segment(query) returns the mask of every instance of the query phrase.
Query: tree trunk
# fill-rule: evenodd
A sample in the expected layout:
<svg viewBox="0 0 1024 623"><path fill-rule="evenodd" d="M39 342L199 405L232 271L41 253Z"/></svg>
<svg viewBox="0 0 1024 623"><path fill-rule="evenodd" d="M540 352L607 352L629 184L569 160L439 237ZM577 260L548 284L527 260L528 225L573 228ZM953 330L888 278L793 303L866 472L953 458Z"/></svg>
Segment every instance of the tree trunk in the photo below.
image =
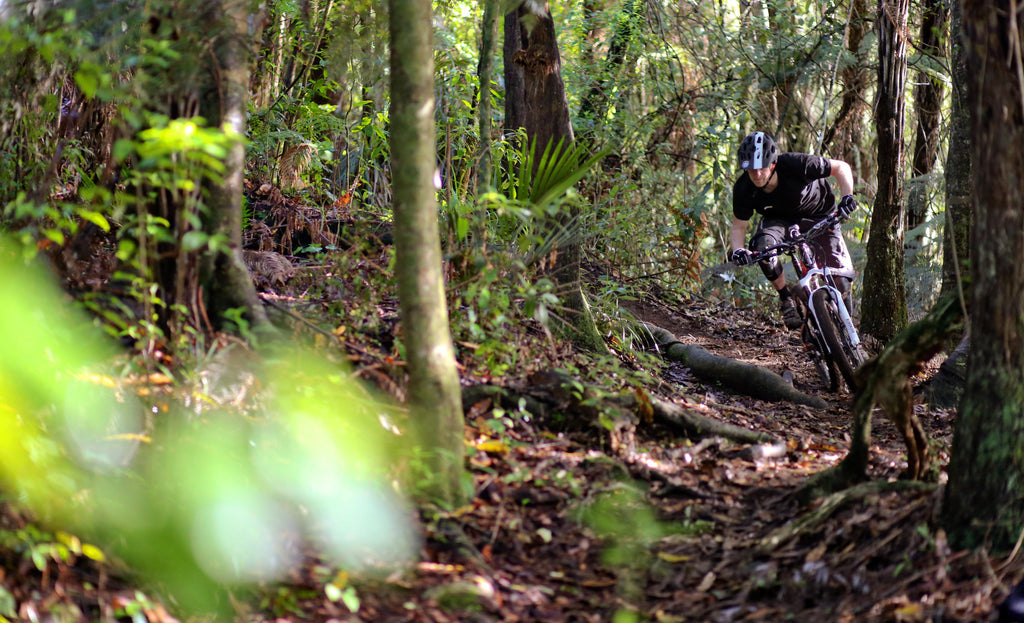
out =
<svg viewBox="0 0 1024 623"><path fill-rule="evenodd" d="M917 113L917 124L911 176L912 180L908 187L906 227L908 231L922 225L927 219L928 176L935 164L940 140L939 129L944 88L940 79L922 71L918 74L918 83L914 100ZM944 44L946 27L948 20L948 10L944 0L926 0L921 24L918 47L921 53L937 60L944 60ZM915 247L919 246L919 237L907 242Z"/></svg>
<svg viewBox="0 0 1024 623"><path fill-rule="evenodd" d="M928 380L924 393L925 400L929 406L935 409L952 409L957 408L961 400L966 384L967 372L967 363L969 351L969 333L964 331L959 343L942 363L934 376Z"/></svg>
<svg viewBox="0 0 1024 623"><path fill-rule="evenodd" d="M537 157L536 162L548 146L560 146L561 151L569 151L574 140L574 136L564 84L561 75L561 59L556 37L555 25L546 1L540 14L534 14L523 5L518 11L526 22L522 24L524 46L513 54L513 60L523 71L524 104L523 125L526 129L528 140Z"/></svg>
<svg viewBox="0 0 1024 623"><path fill-rule="evenodd" d="M507 134L514 133L526 126L525 117L525 96L524 73L523 69L515 60L515 55L527 46L526 34L520 19L526 12L524 8L520 7L505 13L504 24L503 61L504 66L505 86L504 127Z"/></svg>
<svg viewBox="0 0 1024 623"><path fill-rule="evenodd" d="M609 107L608 89L615 74L626 62L629 45L636 33L646 5L642 0L627 0L621 7L616 26L609 44L603 70L592 81L588 92L581 102L579 117L589 123L586 132L587 137L592 140L596 131L603 122Z"/></svg>
<svg viewBox="0 0 1024 623"><path fill-rule="evenodd" d="M903 476L913 479L932 478L930 443L922 425L913 408L913 391L911 380L929 359L942 349L949 335L959 330L963 319L963 311L956 296L949 295L940 299L927 316L909 326L891 341L882 352L867 361L857 372L862 386L855 397L852 410L854 419L849 452L839 464L812 477L802 487L797 497L805 502L813 498L829 494L866 479L871 441L871 417L877 407L895 426L907 447L908 468Z"/></svg>
<svg viewBox="0 0 1024 623"><path fill-rule="evenodd" d="M878 139L878 193L875 199L867 246L867 262L864 274L864 291L860 331L885 342L891 339L907 326L907 319L903 243L904 236L903 181L905 167L903 138L904 118L904 93L907 69L907 29L909 0L879 0L878 23L878 100L876 106L876 119Z"/></svg>
<svg viewBox="0 0 1024 623"><path fill-rule="evenodd" d="M554 22L546 2L540 11L529 10L525 3L519 8L524 46L513 54L512 59L523 71L523 126L526 130L528 144L536 156L532 160L536 166L549 146L553 155L571 150L574 137L565 89L561 76L561 63ZM593 320L592 314L581 287L581 240L577 230L577 207L571 203L546 224L549 237L564 240L555 250L554 267L550 274L558 286L557 294L568 315L566 322L558 327L573 344L585 350L603 352L607 350ZM562 234L567 231L572 232L567 237Z"/></svg>
<svg viewBox="0 0 1024 623"><path fill-rule="evenodd" d="M478 66L479 90L479 141L476 186L479 191L491 185L491 159L492 124L491 85L493 74L495 33L499 0L484 0L484 10L482 18L480 56Z"/></svg>
<svg viewBox="0 0 1024 623"><path fill-rule="evenodd" d="M840 106L831 124L824 134L822 142L821 153L831 153L853 165L853 169L862 179L868 175L864 160L860 156L860 148L864 126L863 119L868 106L866 93L869 87L869 69L870 61L861 46L870 30L871 22L868 18L867 0L850 0L849 20L847 21L846 48L852 59L849 63L843 64L839 72L843 90Z"/></svg>
<svg viewBox="0 0 1024 623"><path fill-rule="evenodd" d="M461 502L461 477L464 454L461 396L450 330L441 266L441 247L434 186L435 150L432 20L430 0L390 0L391 64L391 146L393 175L395 260L409 378L408 398L412 422L428 458L424 493L454 504Z"/></svg>
<svg viewBox="0 0 1024 623"><path fill-rule="evenodd" d="M1024 521L1024 380L1024 315L1020 302L1024 300L1024 180L1024 88L1019 77L1024 70L1021 53L1024 42L1016 18L1017 3L1007 0L965 0L962 6L965 62L971 69L967 82L967 98L971 117L973 162L986 164L974 168L975 223L971 238L971 274L972 282L970 344L967 385L955 429L942 521L954 547L970 548L986 545L1003 552L1013 547Z"/></svg>
<svg viewBox="0 0 1024 623"><path fill-rule="evenodd" d="M242 207L245 166L245 148L242 140L247 128L247 107L250 71L246 46L248 13L244 4L222 0L210 5L210 23L226 25L214 49L218 65L216 72L212 71L214 88L209 88L203 103L203 114L211 125L228 128L236 136L224 161L225 169L223 179L216 183L205 182L207 208L203 218L204 232L210 236L220 236L228 240L227 250L209 249L201 256L199 282L202 288L207 316L218 328L227 322L224 311L242 308L244 318L252 327L264 328L270 325L242 256Z"/></svg>
<svg viewBox="0 0 1024 623"><path fill-rule="evenodd" d="M948 151L945 168L946 202L943 242L942 293L961 288L970 247L970 224L972 220L973 181L970 136L970 114L966 99L967 71L961 27L962 15L960 2L953 2L951 13L951 69L952 97L948 143Z"/></svg>

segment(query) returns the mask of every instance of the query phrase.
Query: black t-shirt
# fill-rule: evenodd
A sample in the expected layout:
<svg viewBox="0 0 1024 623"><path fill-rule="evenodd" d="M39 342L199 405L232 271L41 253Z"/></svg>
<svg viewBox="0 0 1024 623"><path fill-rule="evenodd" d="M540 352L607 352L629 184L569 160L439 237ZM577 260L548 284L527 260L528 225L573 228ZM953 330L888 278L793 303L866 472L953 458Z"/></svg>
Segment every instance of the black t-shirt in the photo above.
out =
<svg viewBox="0 0 1024 623"><path fill-rule="evenodd" d="M740 220L749 220L755 212L769 218L776 218L795 222L803 218L822 218L831 212L836 200L827 178L832 174L829 159L819 156L797 153L781 153L777 159L775 173L778 179L778 186L770 193L766 193L755 186L745 172L733 185L733 215Z"/></svg>

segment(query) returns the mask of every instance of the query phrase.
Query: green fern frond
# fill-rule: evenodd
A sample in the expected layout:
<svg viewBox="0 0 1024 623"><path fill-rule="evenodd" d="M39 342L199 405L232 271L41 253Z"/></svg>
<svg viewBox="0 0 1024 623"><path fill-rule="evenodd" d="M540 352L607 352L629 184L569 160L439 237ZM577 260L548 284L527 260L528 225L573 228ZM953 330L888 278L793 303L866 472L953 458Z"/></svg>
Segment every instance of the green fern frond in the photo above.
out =
<svg viewBox="0 0 1024 623"><path fill-rule="evenodd" d="M528 151L523 157L519 179L518 197L528 197L530 204L540 207L550 205L562 197L592 169L594 165L610 153L610 149L605 148L590 156L585 145L577 144L571 149L563 149L564 138L556 142L551 142L546 146L535 167L536 143L532 143Z"/></svg>

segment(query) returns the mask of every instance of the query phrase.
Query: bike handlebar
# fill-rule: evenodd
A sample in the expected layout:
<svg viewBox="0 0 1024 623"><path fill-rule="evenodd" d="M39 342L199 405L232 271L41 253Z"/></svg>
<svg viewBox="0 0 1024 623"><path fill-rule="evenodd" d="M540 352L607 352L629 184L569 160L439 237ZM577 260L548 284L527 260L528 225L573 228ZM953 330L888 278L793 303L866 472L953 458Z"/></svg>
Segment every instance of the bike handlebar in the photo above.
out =
<svg viewBox="0 0 1024 623"><path fill-rule="evenodd" d="M752 251L749 257L749 263L753 264L780 255L801 244L816 237L826 230L845 220L840 215L838 210L835 210L825 218L815 224L804 233L794 237L790 237L782 243L757 251Z"/></svg>

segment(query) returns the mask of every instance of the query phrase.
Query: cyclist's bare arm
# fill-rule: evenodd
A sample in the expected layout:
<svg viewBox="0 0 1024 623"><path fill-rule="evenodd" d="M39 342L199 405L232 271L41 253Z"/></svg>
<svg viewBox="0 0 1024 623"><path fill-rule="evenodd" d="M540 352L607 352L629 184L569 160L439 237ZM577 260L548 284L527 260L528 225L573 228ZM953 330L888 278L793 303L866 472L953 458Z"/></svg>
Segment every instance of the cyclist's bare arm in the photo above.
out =
<svg viewBox="0 0 1024 623"><path fill-rule="evenodd" d="M730 243L732 251L743 248L746 248L746 242L745 240L748 221L739 219L734 216L733 219L730 234Z"/></svg>
<svg viewBox="0 0 1024 623"><path fill-rule="evenodd" d="M840 191L840 196L849 194L853 194L854 187L852 169L849 164L841 160L830 159L829 161L831 168L831 176L835 178L838 184Z"/></svg>

